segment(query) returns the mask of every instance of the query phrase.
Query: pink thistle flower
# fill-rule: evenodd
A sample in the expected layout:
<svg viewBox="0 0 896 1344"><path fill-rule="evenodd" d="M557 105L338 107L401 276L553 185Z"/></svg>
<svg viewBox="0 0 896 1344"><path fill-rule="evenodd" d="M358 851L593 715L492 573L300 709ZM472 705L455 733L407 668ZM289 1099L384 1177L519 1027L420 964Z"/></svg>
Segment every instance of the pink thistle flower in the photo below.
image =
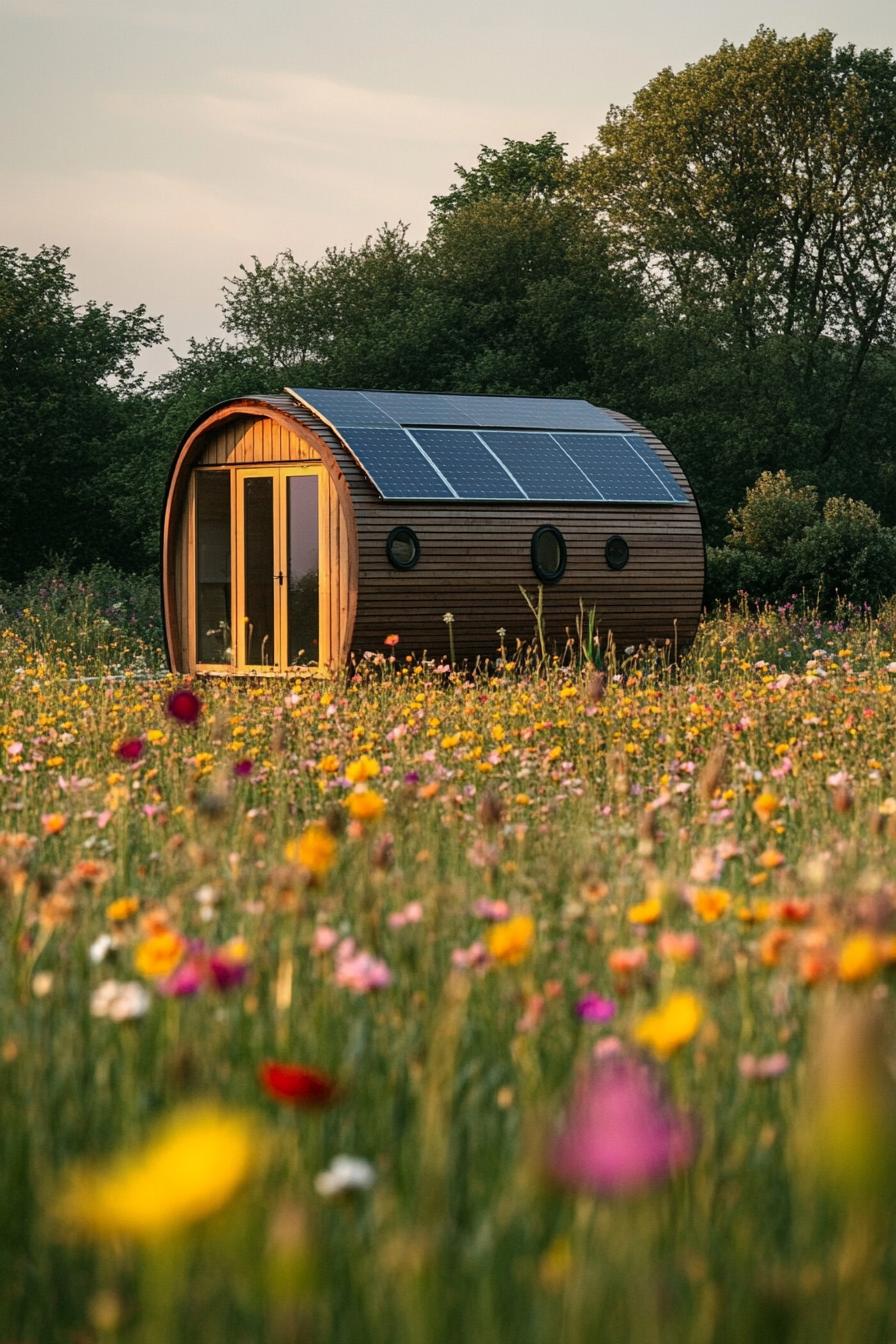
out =
<svg viewBox="0 0 896 1344"><path fill-rule="evenodd" d="M550 1169L561 1184L603 1196L623 1195L663 1181L692 1162L697 1150L697 1130L693 1118L674 1108L661 1091L659 1083L648 1067L623 1056L600 1062L577 1089L559 1134L552 1146L549 1156Z"/></svg>
<svg viewBox="0 0 896 1344"><path fill-rule="evenodd" d="M576 1015L583 1021L591 1023L604 1023L610 1021L616 1015L617 1006L614 1000L603 997L593 992L588 992L575 1005Z"/></svg>

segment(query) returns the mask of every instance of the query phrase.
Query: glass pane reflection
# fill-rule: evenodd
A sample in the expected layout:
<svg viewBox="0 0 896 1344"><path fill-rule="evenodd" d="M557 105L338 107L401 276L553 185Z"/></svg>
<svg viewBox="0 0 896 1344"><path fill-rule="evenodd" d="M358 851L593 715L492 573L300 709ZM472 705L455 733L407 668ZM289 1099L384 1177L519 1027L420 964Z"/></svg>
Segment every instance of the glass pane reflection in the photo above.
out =
<svg viewBox="0 0 896 1344"><path fill-rule="evenodd" d="M200 472L196 473L196 604L197 614L196 637L196 658L199 663L228 664L233 662L231 627L231 551L230 474L226 472Z"/></svg>
<svg viewBox="0 0 896 1344"><path fill-rule="evenodd" d="M318 477L310 474L287 477L288 533L288 647L287 661L289 665L316 664L319 660L319 538L318 515Z"/></svg>
<svg viewBox="0 0 896 1344"><path fill-rule="evenodd" d="M247 477L244 481L244 599L246 665L271 666L275 661L274 632L274 590L275 586L274 545L273 477Z"/></svg>

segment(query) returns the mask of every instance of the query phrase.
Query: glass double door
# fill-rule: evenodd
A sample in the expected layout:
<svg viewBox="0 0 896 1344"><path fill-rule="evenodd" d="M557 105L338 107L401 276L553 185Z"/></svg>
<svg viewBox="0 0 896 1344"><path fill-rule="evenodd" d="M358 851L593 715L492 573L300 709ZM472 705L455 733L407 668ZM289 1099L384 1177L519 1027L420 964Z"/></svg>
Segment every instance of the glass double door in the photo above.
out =
<svg viewBox="0 0 896 1344"><path fill-rule="evenodd" d="M205 666L234 668L238 671L274 672L321 664L328 652L322 648L321 526L322 480L319 466L205 469L196 472L197 661Z"/></svg>

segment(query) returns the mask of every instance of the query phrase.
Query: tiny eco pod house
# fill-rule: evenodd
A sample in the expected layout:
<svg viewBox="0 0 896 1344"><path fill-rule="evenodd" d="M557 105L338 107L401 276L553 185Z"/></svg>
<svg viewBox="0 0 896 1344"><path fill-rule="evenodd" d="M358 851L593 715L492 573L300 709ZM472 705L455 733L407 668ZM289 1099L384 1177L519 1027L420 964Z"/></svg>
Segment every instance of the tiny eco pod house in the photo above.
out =
<svg viewBox="0 0 896 1344"><path fill-rule="evenodd" d="M340 666L398 634L401 651L443 657L449 645L444 614L451 612L457 659L494 655L503 628L507 644L533 635L533 619L520 588L534 597L541 584L547 638L560 642L575 631L581 608L594 609L601 638L611 630L617 646L669 641L680 653L694 637L702 606L705 558L699 507L678 462L656 436L626 417L580 400L289 388L280 393L237 398L213 407L194 424L181 443L171 469L163 508L162 573L164 628L170 667L177 672L261 674Z"/></svg>

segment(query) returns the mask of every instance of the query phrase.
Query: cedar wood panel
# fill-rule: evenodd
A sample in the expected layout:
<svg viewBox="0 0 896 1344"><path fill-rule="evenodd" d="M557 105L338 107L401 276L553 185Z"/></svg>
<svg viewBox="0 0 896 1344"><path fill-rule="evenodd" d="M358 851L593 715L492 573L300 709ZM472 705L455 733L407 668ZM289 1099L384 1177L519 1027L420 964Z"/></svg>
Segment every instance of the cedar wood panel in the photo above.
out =
<svg viewBox="0 0 896 1344"><path fill-rule="evenodd" d="M382 648L387 634L399 634L401 651L443 656L449 648L444 613L453 612L455 649L459 659L493 655L498 646L497 628L505 628L507 643L533 636L533 619L519 590L522 585L535 602L538 585L530 563L530 541L536 526L549 523L561 529L567 545L567 568L560 582L544 585L544 614L548 638L559 643L575 633L580 603L595 608L601 638L611 631L618 646L667 641L682 653L694 637L703 605L704 547L699 512L688 482L676 459L654 435L627 417L616 415L622 428L646 437L690 501L682 505L486 503L399 503L382 500L339 438L321 419L284 394L241 400L242 416L232 416L202 436L202 463L287 461L320 456L344 488L331 490L331 554L340 556L330 646L346 657ZM412 571L396 571L386 559L385 540L391 528L402 524L412 527L420 541L421 559ZM630 548L630 562L622 571L610 571L604 559L604 542L615 533L624 536ZM181 564L177 611L184 611ZM346 486L352 516L346 518Z"/></svg>

